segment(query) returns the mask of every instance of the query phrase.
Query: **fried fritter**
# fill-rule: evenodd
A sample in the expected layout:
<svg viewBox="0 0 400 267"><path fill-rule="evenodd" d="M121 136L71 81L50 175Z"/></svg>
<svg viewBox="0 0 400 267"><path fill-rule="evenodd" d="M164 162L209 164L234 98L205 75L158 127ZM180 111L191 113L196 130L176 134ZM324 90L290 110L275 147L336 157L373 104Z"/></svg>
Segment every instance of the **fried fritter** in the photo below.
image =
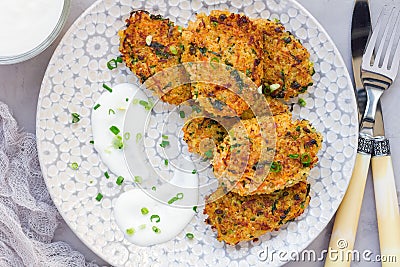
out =
<svg viewBox="0 0 400 267"><path fill-rule="evenodd" d="M219 120L208 118L200 117L188 120L185 124L182 129L184 133L183 139L188 145L189 152L200 154L206 158L212 159L214 151L224 140L232 126L237 123L239 119L244 120L254 118L253 112L250 109L243 113L241 118L219 118ZM288 112L288 106L278 100L267 97L270 110L271 113L275 115L286 113Z"/></svg>
<svg viewBox="0 0 400 267"><path fill-rule="evenodd" d="M120 51L123 59L132 72L136 74L142 83L157 73L171 67L176 67L180 62L181 55L183 51L181 27L175 26L173 22L158 15L151 15L145 11L134 11L126 21L126 29L119 31L120 41ZM171 104L179 104L191 98L191 90L189 84L189 77L185 71L181 69L180 74L181 84L186 84L160 92L156 92L162 100Z"/></svg>
<svg viewBox="0 0 400 267"><path fill-rule="evenodd" d="M215 69L218 64L224 64L233 68L229 73L239 84L239 89L244 91L249 87L256 93L256 88L260 86L263 76L263 66L261 65L262 49L262 39L258 29L249 18L243 15L231 13L227 11L223 11L213 10L209 16L203 13L197 15L196 21L190 22L188 28L183 33L184 46L185 48L182 57L182 62L205 62ZM231 90L230 85L222 86L199 82L194 84L193 83L192 94L211 113L222 116L231 115L231 110L235 111L237 116L241 115L243 111L248 109L249 105L239 94L236 90ZM253 86L244 86L242 75L255 83ZM212 76L210 80L205 82L212 82ZM215 71L215 75L218 75L218 71Z"/></svg>
<svg viewBox="0 0 400 267"><path fill-rule="evenodd" d="M263 81L264 85L263 92L274 97L289 99L307 91L307 86L311 86L313 82L312 77L314 73L313 63L310 60L310 55L306 48L290 32L286 31L284 26L277 21L272 21L265 19L254 19L253 22L258 27L262 34L264 54L263 61L264 72ZM273 87L279 85L278 89Z"/></svg>
<svg viewBox="0 0 400 267"><path fill-rule="evenodd" d="M196 153L207 158L212 159L216 146L223 141L227 133L226 129L222 125L216 121L212 119L206 118L197 118L189 120L182 129L184 133L183 139L188 145L189 152Z"/></svg>
<svg viewBox="0 0 400 267"><path fill-rule="evenodd" d="M247 136L232 139L231 135L227 135L224 140L218 147L213 159L213 168L215 176L222 182L226 183L234 192L240 195L259 194L267 194L295 184L306 179L310 170L318 161L317 153L321 147L322 137L310 124L307 120L299 120L291 121L291 114L281 114L272 117L273 125L271 125L271 120L266 118L256 118L248 120L244 120L230 131L242 133L244 130ZM275 139L272 133L273 130L276 134ZM240 136L244 134L235 134Z"/></svg>
<svg viewBox="0 0 400 267"><path fill-rule="evenodd" d="M234 245L241 241L252 240L268 232L276 230L286 223L291 221L302 214L308 205L310 200L309 191L311 186L306 182L301 182L291 187L280 190L270 194L264 194L243 196L230 192L225 194L224 188L220 187L207 200L207 204L205 205L204 214L209 215L205 222L212 226L218 233L217 239L231 245Z"/></svg>

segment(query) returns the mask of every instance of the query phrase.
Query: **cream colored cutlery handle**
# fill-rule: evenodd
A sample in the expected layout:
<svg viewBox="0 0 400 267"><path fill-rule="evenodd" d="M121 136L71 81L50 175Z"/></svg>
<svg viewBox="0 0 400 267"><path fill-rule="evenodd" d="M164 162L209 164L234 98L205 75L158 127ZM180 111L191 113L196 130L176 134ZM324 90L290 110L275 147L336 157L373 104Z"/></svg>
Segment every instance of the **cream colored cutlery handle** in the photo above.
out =
<svg viewBox="0 0 400 267"><path fill-rule="evenodd" d="M397 196L393 170L392 161L390 156L377 156L372 158L372 169L376 206L378 225L379 236L381 256L395 256L398 260L395 262L382 262L382 267L391 266L400 266L400 223L399 206Z"/></svg>
<svg viewBox="0 0 400 267"><path fill-rule="evenodd" d="M353 172L348 188L342 201L337 211L331 238L330 241L328 254L326 255L325 267L334 266L350 266L351 260L347 256L352 254L346 252L353 250L362 202L371 155L357 153L356 160Z"/></svg>

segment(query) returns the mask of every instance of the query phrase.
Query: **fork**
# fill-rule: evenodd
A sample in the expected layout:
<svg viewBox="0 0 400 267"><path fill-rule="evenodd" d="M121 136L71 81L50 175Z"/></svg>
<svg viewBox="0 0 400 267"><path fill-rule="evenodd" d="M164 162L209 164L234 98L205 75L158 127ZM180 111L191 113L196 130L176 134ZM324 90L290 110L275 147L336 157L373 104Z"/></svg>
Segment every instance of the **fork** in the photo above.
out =
<svg viewBox="0 0 400 267"><path fill-rule="evenodd" d="M385 9L381 12L375 30L371 36L363 56L361 67L361 76L367 95L367 107L362 120L361 125L360 132L365 138L373 140L373 155L371 159L378 227L381 255L396 257L396 262L382 262L382 266L399 266L400 262L400 220L399 209L392 163L389 142L384 136L383 124L380 126L375 123L377 105L382 94L390 87L397 75L399 67L400 55L399 34L400 14L400 8L396 7L390 7L388 11L390 14L386 21ZM381 34L380 43L378 44L379 37ZM378 112L382 112L379 107Z"/></svg>

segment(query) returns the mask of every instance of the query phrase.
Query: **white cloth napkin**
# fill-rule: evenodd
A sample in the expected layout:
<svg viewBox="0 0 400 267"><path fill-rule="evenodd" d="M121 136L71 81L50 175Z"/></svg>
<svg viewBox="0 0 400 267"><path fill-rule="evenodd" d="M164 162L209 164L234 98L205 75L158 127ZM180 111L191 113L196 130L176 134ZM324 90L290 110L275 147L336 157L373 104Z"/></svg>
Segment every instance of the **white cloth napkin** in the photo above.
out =
<svg viewBox="0 0 400 267"><path fill-rule="evenodd" d="M6 105L0 101L0 266L47 266L51 267L60 266L97 266L96 264L86 262L84 256L78 252L71 249L69 245L63 242L51 242L52 238L61 218L51 199L44 182L39 165L35 136L18 130L17 124Z"/></svg>

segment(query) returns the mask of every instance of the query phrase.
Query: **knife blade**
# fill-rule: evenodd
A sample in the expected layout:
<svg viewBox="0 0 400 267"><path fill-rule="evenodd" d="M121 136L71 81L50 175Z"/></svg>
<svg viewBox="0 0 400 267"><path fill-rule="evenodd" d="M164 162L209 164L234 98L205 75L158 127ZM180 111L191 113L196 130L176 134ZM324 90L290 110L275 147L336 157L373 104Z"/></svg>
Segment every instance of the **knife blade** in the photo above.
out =
<svg viewBox="0 0 400 267"><path fill-rule="evenodd" d="M354 88L358 106L358 111L359 121L361 121L362 116L365 110L367 99L366 93L362 83L361 76L361 65L363 53L369 38L371 31L371 21L368 0L359 0L355 2L353 13L351 28L351 43L352 61L352 65L354 81Z"/></svg>
<svg viewBox="0 0 400 267"><path fill-rule="evenodd" d="M364 139L360 133L358 144L357 154L352 176L350 180L349 185L342 201L337 211L328 250L328 254L342 251L343 255L347 255L353 251L365 186L371 157L372 145L372 140ZM368 0L356 0L353 13L351 31L351 40L352 62L354 78L354 90L357 100L359 120L360 122L366 106L366 93L361 80L361 70L362 56L366 46L371 30L371 24ZM327 257L325 263L325 267L339 266L350 267L351 260L348 258L335 259Z"/></svg>
<svg viewBox="0 0 400 267"><path fill-rule="evenodd" d="M375 117L375 122L373 130L374 137L381 137L385 136L384 125L383 116L382 111L381 102L380 100L377 106Z"/></svg>

